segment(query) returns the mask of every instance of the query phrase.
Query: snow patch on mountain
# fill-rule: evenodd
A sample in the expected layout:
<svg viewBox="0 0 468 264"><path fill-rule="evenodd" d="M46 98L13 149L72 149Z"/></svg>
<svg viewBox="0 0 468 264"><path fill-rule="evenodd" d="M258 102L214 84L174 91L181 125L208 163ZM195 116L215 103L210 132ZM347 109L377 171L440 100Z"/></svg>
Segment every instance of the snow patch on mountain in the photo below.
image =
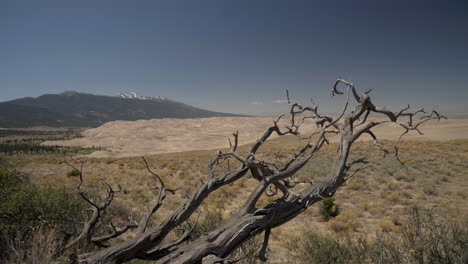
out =
<svg viewBox="0 0 468 264"><path fill-rule="evenodd" d="M127 93L121 93L120 92L119 97L129 99L133 99L150 100L167 100L167 98L161 96L153 97L149 96L145 96L135 92L131 92Z"/></svg>

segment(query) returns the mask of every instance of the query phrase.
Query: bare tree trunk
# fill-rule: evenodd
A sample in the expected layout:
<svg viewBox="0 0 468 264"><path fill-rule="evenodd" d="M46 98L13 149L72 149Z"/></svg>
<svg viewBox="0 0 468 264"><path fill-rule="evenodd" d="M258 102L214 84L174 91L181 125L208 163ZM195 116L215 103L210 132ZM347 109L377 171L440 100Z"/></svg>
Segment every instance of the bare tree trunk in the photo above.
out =
<svg viewBox="0 0 468 264"><path fill-rule="evenodd" d="M148 170L157 180L158 197L138 225L138 232L133 238L97 251L78 255L78 262L82 264L122 263L135 258L139 259L154 260L158 263L201 263L204 257L211 255L218 259L223 259L249 239L263 232L265 236L263 246L259 253L259 258L264 259L270 233L275 227L285 224L303 212L310 206L327 197L332 197L339 187L358 172L365 168L365 164L351 172L351 168L358 164L364 164L368 161L363 157L349 161L348 157L352 145L360 136L367 134L372 137L374 145L386 154L390 152L377 142L377 136L371 131L374 127L387 122L393 122L401 126L404 131L394 146L396 156L399 162L397 145L405 134L413 130L421 133L418 127L429 120L445 118L434 111L429 115L419 117L417 122L413 121L417 114L424 113L424 109L408 113L409 106L395 113L385 109L378 108L371 102L368 91L359 96L352 83L338 79L332 89L332 95L346 93L338 89L338 84L345 84L347 88L344 106L339 116L335 118L319 114L317 106L304 107L297 103L291 103L287 92L287 97L290 108L290 123L283 132L277 124L283 116L279 117L251 147L246 156L242 156L237 152L238 134L234 133L234 142L230 142L230 151L226 153L218 152L208 165L208 177L190 197L159 225L155 227L148 227L150 217L158 210L166 197L166 193L175 191L166 188L161 178L149 168L148 163L144 160ZM258 181L258 185L245 202L243 207L227 221L201 237L187 244L181 244L188 238L189 230L177 240L169 242L165 240L169 233L189 219L211 192L240 179L248 174ZM274 133L280 136L289 135L299 135L299 127L308 120L312 120L320 130L311 135L307 144L291 155L290 159L279 167L272 162L259 159L256 154L266 140ZM323 145L328 143L327 134L338 134L339 140L336 156L327 177L320 181L313 183L309 181L296 181L293 176L317 154ZM225 159L234 159L241 164L238 168L221 175L215 175L214 168ZM259 209L256 202L264 195L275 195L280 190L282 197ZM93 205L98 214L87 225L98 222L100 210L105 210L107 206L97 206L85 193L83 198ZM387 117L384 121L366 121L371 113ZM305 183L309 186L299 193L294 192L295 185ZM352 95L356 104L353 111L347 114L348 106ZM112 201L113 190L108 186L108 204ZM87 230L81 233L92 239L92 231ZM107 237L117 237L119 232L114 228L115 232ZM80 172L80 182L78 189L82 182L82 176ZM409 119L402 123L401 118Z"/></svg>

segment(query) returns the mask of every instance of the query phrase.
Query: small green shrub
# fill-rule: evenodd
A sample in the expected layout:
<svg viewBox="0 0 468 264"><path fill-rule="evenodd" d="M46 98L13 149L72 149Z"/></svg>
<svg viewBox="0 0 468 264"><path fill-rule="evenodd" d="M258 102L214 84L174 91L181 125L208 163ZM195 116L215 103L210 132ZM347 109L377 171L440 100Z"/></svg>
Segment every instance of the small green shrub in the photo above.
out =
<svg viewBox="0 0 468 264"><path fill-rule="evenodd" d="M79 171L75 169L72 170L67 173L67 176L72 177L76 177L80 175L80 171Z"/></svg>
<svg viewBox="0 0 468 264"><path fill-rule="evenodd" d="M82 205L79 199L73 196L64 190L53 188L41 189L29 182L26 178L18 174L12 167L0 167L0 263L20 263L24 264L43 263L50 263L59 256L55 255L60 251L60 242L64 239L65 235L61 229L67 226L75 226L79 223L82 210Z"/></svg>
<svg viewBox="0 0 468 264"><path fill-rule="evenodd" d="M41 189L19 177L14 169L6 168L0 168L0 229L6 232L26 232L40 225L49 225L60 224L72 221L77 218L81 211L81 204L79 200L64 190L53 188Z"/></svg>
<svg viewBox="0 0 468 264"><path fill-rule="evenodd" d="M339 206L335 204L335 199L334 197L331 197L323 199L322 204L320 210L320 212L322 216L325 220L329 220L331 218L335 217L339 214L340 210Z"/></svg>

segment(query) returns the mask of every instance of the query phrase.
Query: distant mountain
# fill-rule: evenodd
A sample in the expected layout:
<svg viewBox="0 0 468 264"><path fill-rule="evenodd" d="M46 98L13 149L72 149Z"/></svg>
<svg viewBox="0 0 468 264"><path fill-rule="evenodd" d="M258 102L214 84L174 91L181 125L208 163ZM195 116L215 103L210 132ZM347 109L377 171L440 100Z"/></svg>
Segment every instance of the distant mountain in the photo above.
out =
<svg viewBox="0 0 468 264"><path fill-rule="evenodd" d="M71 91L67 91L60 94L46 94L36 98L28 97L0 103L0 127L6 128L17 127L45 126L60 127L96 127L108 121L123 120L127 120L131 121L143 119L172 118L196 118L230 116L242 116L239 115L209 111L194 107L162 97L150 97L141 95L137 93L124 93L117 96L110 96L96 95Z"/></svg>

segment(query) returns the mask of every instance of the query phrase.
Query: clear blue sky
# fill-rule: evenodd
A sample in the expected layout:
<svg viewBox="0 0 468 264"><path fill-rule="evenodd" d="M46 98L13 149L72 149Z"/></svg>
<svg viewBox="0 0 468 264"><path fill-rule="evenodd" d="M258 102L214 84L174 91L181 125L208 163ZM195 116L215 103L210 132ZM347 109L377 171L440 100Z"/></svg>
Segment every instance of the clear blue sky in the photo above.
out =
<svg viewBox="0 0 468 264"><path fill-rule="evenodd" d="M442 111L453 113L468 112L468 1L281 1L117 1L16 1L2 0L0 6L0 101L68 90L111 95L129 91L136 91L146 95L167 97L206 109L229 112L256 114L284 111L285 103L272 103L284 99L284 89L289 89L294 99L305 102L311 97L326 111L332 111L339 101L330 98L330 86L338 76L352 80L361 90L373 88L376 102L389 107L398 107L410 102L415 106L436 107Z"/></svg>

